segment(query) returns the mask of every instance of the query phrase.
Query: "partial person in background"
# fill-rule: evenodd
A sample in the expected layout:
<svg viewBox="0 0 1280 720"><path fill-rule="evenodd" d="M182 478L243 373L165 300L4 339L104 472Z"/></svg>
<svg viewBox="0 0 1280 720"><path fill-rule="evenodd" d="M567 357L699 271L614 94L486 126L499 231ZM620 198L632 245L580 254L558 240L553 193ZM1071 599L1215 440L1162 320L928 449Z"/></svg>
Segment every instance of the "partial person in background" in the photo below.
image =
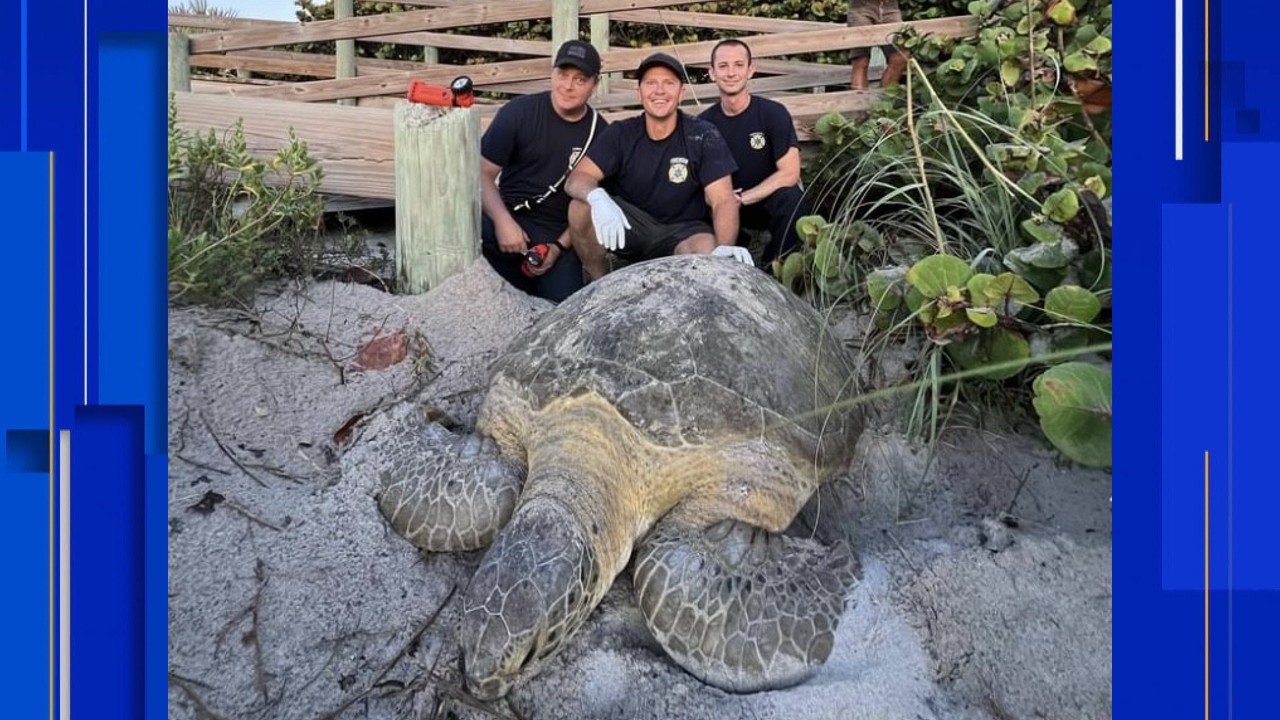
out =
<svg viewBox="0 0 1280 720"><path fill-rule="evenodd" d="M737 166L715 127L679 109L688 77L682 64L670 55L659 52L648 56L638 67L637 88L644 113L609 125L565 183L571 201L569 216L571 235L591 281L608 273L607 251L631 263L676 254L719 254L750 264L750 252L736 246L738 231L738 203L733 195L731 175Z"/></svg>
<svg viewBox="0 0 1280 720"><path fill-rule="evenodd" d="M587 102L596 87L601 61L595 47L577 39L563 43L554 58L550 91L514 98L501 108L485 132L481 142L482 253L498 273L515 286L528 293L558 303L583 286L583 265L571 246L568 225L569 198L562 187L568 175L608 124Z"/></svg>
<svg viewBox="0 0 1280 720"><path fill-rule="evenodd" d="M801 174L800 151L792 117L786 108L779 103L763 96L752 96L747 87L756 69L749 46L741 40L729 39L718 43L711 52L710 76L719 91L719 102L703 111L699 117L717 126L738 167L732 177L735 198L740 202L740 225L744 228L769 231L770 239L764 249L761 260L765 267L796 248L798 241L795 229L795 221L809 212L800 185Z"/></svg>
<svg viewBox="0 0 1280 720"><path fill-rule="evenodd" d="M902 22L902 17L897 0L850 0L847 21L848 26L858 27ZM908 57L907 53L891 44L880 46L886 58L886 66L880 80L881 88L893 86L899 81L906 68ZM867 90L871 48L866 47L852 48L851 87L856 90Z"/></svg>

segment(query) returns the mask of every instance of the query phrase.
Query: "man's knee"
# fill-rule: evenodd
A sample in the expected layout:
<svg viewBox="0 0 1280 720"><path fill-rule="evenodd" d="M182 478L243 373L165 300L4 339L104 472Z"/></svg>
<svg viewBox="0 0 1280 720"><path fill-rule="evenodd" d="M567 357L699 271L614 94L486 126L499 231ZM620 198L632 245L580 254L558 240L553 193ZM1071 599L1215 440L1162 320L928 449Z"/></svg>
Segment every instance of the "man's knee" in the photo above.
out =
<svg viewBox="0 0 1280 720"><path fill-rule="evenodd" d="M716 246L716 240L714 234L704 233L697 233L676 244L673 254L709 254Z"/></svg>
<svg viewBox="0 0 1280 720"><path fill-rule="evenodd" d="M590 227L591 219L590 204L576 199L571 199L568 208L568 220L571 231L576 229L580 230L585 228Z"/></svg>

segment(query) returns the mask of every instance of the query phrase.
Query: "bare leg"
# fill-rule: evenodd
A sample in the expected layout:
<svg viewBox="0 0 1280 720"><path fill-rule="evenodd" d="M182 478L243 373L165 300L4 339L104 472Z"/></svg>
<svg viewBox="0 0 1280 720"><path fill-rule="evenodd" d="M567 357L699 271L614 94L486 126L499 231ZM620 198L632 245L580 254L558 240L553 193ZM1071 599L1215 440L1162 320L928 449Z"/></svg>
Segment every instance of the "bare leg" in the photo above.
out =
<svg viewBox="0 0 1280 720"><path fill-rule="evenodd" d="M908 56L905 52L896 50L888 55L884 72L881 78L880 84L882 88L892 86L898 83L906 68Z"/></svg>
<svg viewBox="0 0 1280 720"><path fill-rule="evenodd" d="M574 250L582 262L589 281L597 280L608 272L608 263L604 247L596 240L589 204L575 199L570 202L568 215L570 238Z"/></svg>
<svg viewBox="0 0 1280 720"><path fill-rule="evenodd" d="M709 254L715 249L716 245L715 235L708 233L697 233L680 242L674 249L673 254Z"/></svg>
<svg viewBox="0 0 1280 720"><path fill-rule="evenodd" d="M870 59L868 54L852 58L851 73L851 89L858 90L863 90L867 89L869 63Z"/></svg>

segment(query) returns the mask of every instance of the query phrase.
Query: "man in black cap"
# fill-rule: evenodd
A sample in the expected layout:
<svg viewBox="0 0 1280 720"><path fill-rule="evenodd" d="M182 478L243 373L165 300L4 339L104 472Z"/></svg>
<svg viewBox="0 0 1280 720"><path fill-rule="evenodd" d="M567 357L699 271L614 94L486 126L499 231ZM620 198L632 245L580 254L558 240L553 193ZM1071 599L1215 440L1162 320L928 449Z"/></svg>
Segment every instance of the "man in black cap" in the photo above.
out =
<svg viewBox="0 0 1280 720"><path fill-rule="evenodd" d="M715 125L720 131L738 167L733 176L734 192L740 203L740 222L743 228L769 229L770 239L762 254L762 262L766 265L795 249L799 243L795 228L796 220L809 212L800 186L801 168L799 145L792 117L785 106L768 98L751 95L747 85L756 70L749 46L739 39L725 39L712 49L710 75L720 94L719 102L703 111L699 117Z"/></svg>
<svg viewBox="0 0 1280 720"><path fill-rule="evenodd" d="M512 284L526 292L557 303L583 286L582 263L571 247L567 222L569 199L564 190L565 179L589 146L599 141L607 122L587 103L597 84L601 61L595 47L578 39L563 43L555 56L551 77L551 90L512 99L501 108L487 129L481 142L482 252L494 269Z"/></svg>
<svg viewBox="0 0 1280 720"><path fill-rule="evenodd" d="M591 147L565 183L570 198L569 219L571 238L591 280L597 279L608 271L606 250L633 262L675 254L695 253L723 255L751 264L750 252L735 245L738 232L738 201L734 198L731 175L737 166L715 126L679 110L687 78L683 65L670 55L659 52L648 56L638 67L637 83L644 114L612 123ZM605 182L614 195L600 185Z"/></svg>

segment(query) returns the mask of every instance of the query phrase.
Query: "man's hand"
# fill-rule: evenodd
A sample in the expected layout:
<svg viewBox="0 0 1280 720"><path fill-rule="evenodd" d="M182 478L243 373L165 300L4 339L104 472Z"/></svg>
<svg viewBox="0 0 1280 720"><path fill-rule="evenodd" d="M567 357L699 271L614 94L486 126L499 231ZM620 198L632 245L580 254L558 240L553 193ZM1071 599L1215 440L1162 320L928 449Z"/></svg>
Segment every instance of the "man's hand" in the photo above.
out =
<svg viewBox="0 0 1280 720"><path fill-rule="evenodd" d="M515 220L508 217L505 222L495 222L495 229L496 238L499 249L505 253L518 253L522 254L529 248L529 239L527 235Z"/></svg>
<svg viewBox="0 0 1280 720"><path fill-rule="evenodd" d="M586 199L590 206L593 225L598 242L611 252L625 247L625 235L630 226L623 211L603 188L596 188L587 195Z"/></svg>
<svg viewBox="0 0 1280 720"><path fill-rule="evenodd" d="M719 245L711 253L712 256L731 258L750 266L754 266L754 262L750 253L747 248L735 245Z"/></svg>
<svg viewBox="0 0 1280 720"><path fill-rule="evenodd" d="M538 266L527 265L529 274L534 277L540 276L548 272L554 265L562 252L559 247L554 244L547 244L546 246L548 251Z"/></svg>

